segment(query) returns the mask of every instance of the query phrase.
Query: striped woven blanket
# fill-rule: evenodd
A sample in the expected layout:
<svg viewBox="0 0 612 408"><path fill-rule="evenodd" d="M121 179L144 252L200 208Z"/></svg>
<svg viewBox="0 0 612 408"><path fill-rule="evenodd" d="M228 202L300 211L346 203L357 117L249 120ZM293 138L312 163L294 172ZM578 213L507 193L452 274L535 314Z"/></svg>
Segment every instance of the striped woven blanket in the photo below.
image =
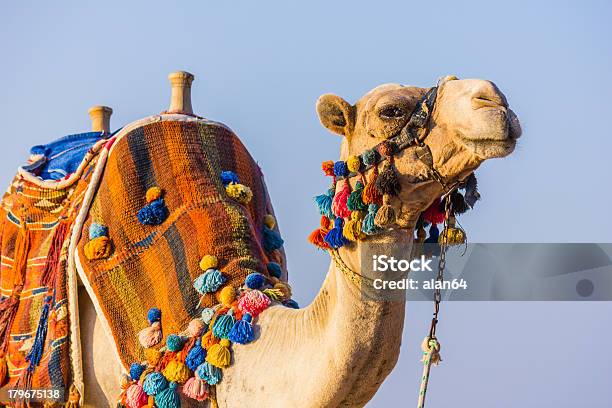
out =
<svg viewBox="0 0 612 408"><path fill-rule="evenodd" d="M89 185L94 175L96 166L103 165L106 140L100 140L89 149L71 175L62 181L44 181L21 167L1 202L0 215L0 250L1 254L0 283L0 385L7 385L12 388L51 388L69 390L72 383L71 356L70 345L76 332L71 324L70 312L78 309L75 303L76 275L69 273L71 262L68 255L73 230Z"/></svg>

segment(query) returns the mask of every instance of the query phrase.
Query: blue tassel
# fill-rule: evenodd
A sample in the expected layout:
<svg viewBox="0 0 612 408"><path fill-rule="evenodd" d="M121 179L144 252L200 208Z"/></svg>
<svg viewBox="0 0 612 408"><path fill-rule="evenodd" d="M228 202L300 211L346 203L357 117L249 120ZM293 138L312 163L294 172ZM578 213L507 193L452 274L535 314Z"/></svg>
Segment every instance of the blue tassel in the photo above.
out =
<svg viewBox="0 0 612 408"><path fill-rule="evenodd" d="M143 372L145 371L146 367L146 366L135 362L131 364L129 372L130 372L130 376L134 381L138 381Z"/></svg>
<svg viewBox="0 0 612 408"><path fill-rule="evenodd" d="M206 355L206 350L201 347L201 341L199 338L196 342L187 355L185 361L186 366L191 370L194 371L196 370L198 366L204 363Z"/></svg>
<svg viewBox="0 0 612 408"><path fill-rule="evenodd" d="M338 177L346 177L349 173L347 163L343 161L336 161L334 164L334 175Z"/></svg>
<svg viewBox="0 0 612 408"><path fill-rule="evenodd" d="M335 217L334 216L332 210L332 204L335 192L331 187L326 193L316 196L314 199L320 214L327 217L331 219Z"/></svg>
<svg viewBox="0 0 612 408"><path fill-rule="evenodd" d="M299 309L299 305L298 304L295 300L291 299L289 299L283 302L283 304L287 307L289 307L295 309Z"/></svg>
<svg viewBox="0 0 612 408"><path fill-rule="evenodd" d="M218 368L209 364L207 361L197 368L196 375L201 379L205 381L210 385L216 385L221 381L222 377L222 371Z"/></svg>
<svg viewBox="0 0 612 408"><path fill-rule="evenodd" d="M168 382L161 372L152 372L146 376L143 385L143 389L147 395L155 395L168 387Z"/></svg>
<svg viewBox="0 0 612 408"><path fill-rule="evenodd" d="M38 323L34 342L25 360L29 362L27 369L28 372L33 372L40 362L42 357L45 340L47 332L49 308L51 307L52 297L48 295L44 300L45 302Z"/></svg>
<svg viewBox="0 0 612 408"><path fill-rule="evenodd" d="M369 204L368 209L368 213L365 217L362 223L362 232L368 235L373 235L379 233L381 230L374 222L376 214L378 210L378 205L374 204Z"/></svg>
<svg viewBox="0 0 612 408"><path fill-rule="evenodd" d="M104 236L108 236L108 227L104 225L97 223L93 223L90 225L89 232L89 239L92 240L99 237Z"/></svg>
<svg viewBox="0 0 612 408"><path fill-rule="evenodd" d="M439 236L439 230L436 224L432 224L429 229L429 234L428 238L424 241L424 243L429 244L438 244Z"/></svg>
<svg viewBox="0 0 612 408"><path fill-rule="evenodd" d="M222 171L221 174L221 180L223 185L226 186L232 183L239 184L240 182L238 176L232 171Z"/></svg>
<svg viewBox="0 0 612 408"><path fill-rule="evenodd" d="M338 217L334 221L334 227L325 235L324 240L329 246L335 249L339 248L345 245L348 241L343 235L342 228L343 230L343 219Z"/></svg>
<svg viewBox="0 0 612 408"><path fill-rule="evenodd" d="M248 275L245 280L245 285L250 289L261 289L263 286L265 282L265 278L262 274L258 273L255 272Z"/></svg>
<svg viewBox="0 0 612 408"><path fill-rule="evenodd" d="M284 242L280 235L277 231L273 230L266 226L264 226L262 231L263 239L263 243L264 249L268 252L281 248L283 246Z"/></svg>
<svg viewBox="0 0 612 408"><path fill-rule="evenodd" d="M169 386L165 389L158 393L155 397L155 403L158 408L180 408L181 404L180 401L180 397L177 391L177 382L170 382Z"/></svg>
<svg viewBox="0 0 612 408"><path fill-rule="evenodd" d="M228 336L229 340L235 343L242 344L246 344L250 342L254 339L254 334L251 321L252 321L252 317L249 313L245 313L240 321L237 321L232 328Z"/></svg>
<svg viewBox="0 0 612 408"><path fill-rule="evenodd" d="M214 292L218 290L220 286L226 282L225 276L219 271L215 269L210 269L195 279L193 286L200 294L204 294L210 292Z"/></svg>
<svg viewBox="0 0 612 408"><path fill-rule="evenodd" d="M166 347L170 352L174 352L182 350L184 346L184 342L182 337L175 334L172 334L167 337L166 342Z"/></svg>
<svg viewBox="0 0 612 408"><path fill-rule="evenodd" d="M169 212L162 198L158 198L145 206L137 212L137 217L141 224L146 225L160 225L165 221L169 214Z"/></svg>
<svg viewBox="0 0 612 408"><path fill-rule="evenodd" d="M150 325L161 320L161 310L157 308L150 308L147 314L147 318Z"/></svg>
<svg viewBox="0 0 612 408"><path fill-rule="evenodd" d="M212 329L213 335L217 338L222 339L226 339L233 326L235 322L235 319L233 315L233 311L231 308L227 313L227 314L217 317Z"/></svg>
<svg viewBox="0 0 612 408"><path fill-rule="evenodd" d="M282 269L280 265L278 263L274 262L269 262L267 265L267 269L271 276L278 278L282 277Z"/></svg>

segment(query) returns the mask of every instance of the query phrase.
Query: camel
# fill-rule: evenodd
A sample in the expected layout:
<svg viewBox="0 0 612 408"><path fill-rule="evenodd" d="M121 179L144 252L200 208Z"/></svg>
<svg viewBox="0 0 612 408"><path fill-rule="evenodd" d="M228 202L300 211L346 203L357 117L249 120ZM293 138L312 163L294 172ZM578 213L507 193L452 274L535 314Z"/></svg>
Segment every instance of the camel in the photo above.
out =
<svg viewBox="0 0 612 408"><path fill-rule="evenodd" d="M311 304L298 310L277 306L270 307L258 317L259 337L254 343L233 348L233 365L225 370L223 380L216 388L218 407L362 407L370 400L398 360L406 305L402 301L382 302L364 300L358 287L345 276L333 260L320 290ZM431 152L431 164L448 184L464 179L487 159L504 157L513 152L521 131L518 120L501 91L491 82L486 80L445 78L440 83L425 142ZM317 100L316 109L323 126L341 137L340 160L359 154L400 131L418 102L429 89L395 84L387 84L374 88L353 105L336 95L326 94ZM356 274L360 273L360 255L374 245L400 246L409 252L419 214L444 192L440 183L426 178L428 167L418 156L418 147L414 146L401 151L394 159L402 190L392 203L398 214L397 225L376 236L338 249L339 258ZM79 288L80 333L84 359L85 405L98 407L114 405L124 367L110 350L115 348L84 289ZM169 111L192 114L190 95L191 76L183 81L174 82ZM108 129L108 110L97 110L98 114L94 127Z"/></svg>

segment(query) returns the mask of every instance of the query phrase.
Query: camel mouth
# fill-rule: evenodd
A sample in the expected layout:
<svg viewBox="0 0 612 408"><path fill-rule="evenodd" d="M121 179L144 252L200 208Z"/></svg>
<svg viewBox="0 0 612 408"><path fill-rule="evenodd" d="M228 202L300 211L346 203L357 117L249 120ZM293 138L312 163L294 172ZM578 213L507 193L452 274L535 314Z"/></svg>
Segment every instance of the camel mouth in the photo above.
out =
<svg viewBox="0 0 612 408"><path fill-rule="evenodd" d="M509 137L503 140L497 139L478 139L480 140L463 139L463 143L478 156L483 159L498 158L502 158L508 156L515 150L516 144L516 139Z"/></svg>

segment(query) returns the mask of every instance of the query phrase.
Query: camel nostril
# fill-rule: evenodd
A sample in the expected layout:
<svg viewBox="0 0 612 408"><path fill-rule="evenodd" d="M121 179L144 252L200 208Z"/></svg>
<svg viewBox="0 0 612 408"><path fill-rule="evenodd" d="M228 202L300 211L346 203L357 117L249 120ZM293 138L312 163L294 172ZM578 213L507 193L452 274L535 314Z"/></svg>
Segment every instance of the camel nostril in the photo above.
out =
<svg viewBox="0 0 612 408"><path fill-rule="evenodd" d="M471 105L474 110L487 107L497 108L502 107L507 107L506 103L502 98L497 95L493 96L494 95L487 95L479 94L471 98Z"/></svg>

